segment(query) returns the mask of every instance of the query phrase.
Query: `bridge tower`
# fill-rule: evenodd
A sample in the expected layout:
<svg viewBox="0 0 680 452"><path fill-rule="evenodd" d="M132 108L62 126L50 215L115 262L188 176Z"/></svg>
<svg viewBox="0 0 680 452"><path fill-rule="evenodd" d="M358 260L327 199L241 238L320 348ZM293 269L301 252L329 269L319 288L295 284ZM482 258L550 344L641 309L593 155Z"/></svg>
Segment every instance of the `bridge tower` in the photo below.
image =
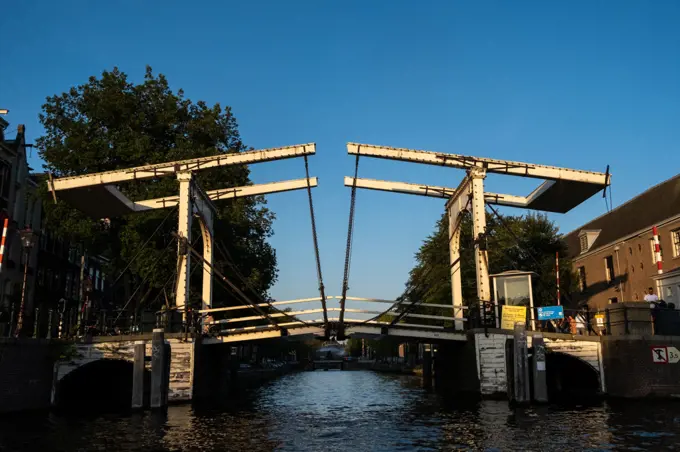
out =
<svg viewBox="0 0 680 452"><path fill-rule="evenodd" d="M317 178L309 178L240 187L227 187L215 190L205 191L200 187L194 176L197 172L224 166L256 163L315 155L315 143L211 156L83 175L57 178L48 180L48 188L53 194L56 202L57 196L94 219L108 218L155 209L177 207L179 212L177 232L178 238L178 261L177 294L175 302L176 309L182 312L185 323L189 292L189 276L191 272L191 227L194 216L199 219L204 247L200 261L203 268L202 311L210 311L212 304L213 250L213 223L216 210L213 202L222 200L302 189L309 189L317 186ZM118 189L118 185L130 181L146 180L175 176L179 182L179 195L146 200L132 201Z"/></svg>
<svg viewBox="0 0 680 452"><path fill-rule="evenodd" d="M492 300L486 246L486 205L495 205L559 213L565 213L611 184L611 174L570 169L543 165L454 154L352 143L347 143L347 150L350 155L370 157L462 169L466 171L466 175L456 189L429 185L366 179L345 176L344 185L354 188L360 188L447 199L446 208L449 221L449 247L452 296L456 329L462 330L464 321L462 295L460 264L460 236L461 214L471 210L473 223L473 236L475 240L475 261L477 285L477 296L480 306L490 306ZM484 180L488 174L501 174L520 177L542 179L542 183L526 197L484 192Z"/></svg>

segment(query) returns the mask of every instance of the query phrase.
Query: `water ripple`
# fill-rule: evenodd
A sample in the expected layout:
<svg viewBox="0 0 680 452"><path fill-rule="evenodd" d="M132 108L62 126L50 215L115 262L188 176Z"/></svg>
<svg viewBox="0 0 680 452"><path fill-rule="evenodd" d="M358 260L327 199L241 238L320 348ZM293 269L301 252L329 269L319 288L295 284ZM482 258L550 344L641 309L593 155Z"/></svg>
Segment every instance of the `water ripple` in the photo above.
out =
<svg viewBox="0 0 680 452"><path fill-rule="evenodd" d="M217 451L420 451L466 451L675 450L680 428L677 403L623 402L600 403L590 406L547 406L511 409L505 401L485 401L473 404L447 400L419 388L418 379L365 372L318 371L291 374L231 401L221 408L198 410L189 405L171 406L166 413L91 416L25 415L2 419L0 423L0 451Z"/></svg>

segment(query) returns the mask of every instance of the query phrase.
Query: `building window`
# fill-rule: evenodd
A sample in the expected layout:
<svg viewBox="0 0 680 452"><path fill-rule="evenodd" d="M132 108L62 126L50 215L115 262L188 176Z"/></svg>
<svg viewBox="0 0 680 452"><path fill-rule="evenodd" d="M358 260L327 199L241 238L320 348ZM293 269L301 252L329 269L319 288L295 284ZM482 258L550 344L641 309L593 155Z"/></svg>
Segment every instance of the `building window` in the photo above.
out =
<svg viewBox="0 0 680 452"><path fill-rule="evenodd" d="M673 256L676 257L680 256L680 229L675 229L677 230L671 231L671 241L673 245Z"/></svg>
<svg viewBox="0 0 680 452"><path fill-rule="evenodd" d="M665 286L665 298L672 298L673 296L673 291L671 286L667 286L666 288Z"/></svg>
<svg viewBox="0 0 680 452"><path fill-rule="evenodd" d="M612 297L614 298L609 298L608 301L609 304L614 304L618 303L618 298L616 297Z"/></svg>
<svg viewBox="0 0 680 452"><path fill-rule="evenodd" d="M579 268L578 266L578 282L580 291L583 292L585 291L587 287L586 278L586 273L585 268L584 266L580 266Z"/></svg>
<svg viewBox="0 0 680 452"><path fill-rule="evenodd" d="M11 183L10 165L6 162L3 159L0 163L0 196L6 199L9 198L10 185Z"/></svg>
<svg viewBox="0 0 680 452"><path fill-rule="evenodd" d="M604 261L605 265L605 272L606 280L607 282L611 282L615 279L615 275L613 262L613 258L610 254L610 256L605 257Z"/></svg>
<svg viewBox="0 0 680 452"><path fill-rule="evenodd" d="M582 254L588 250L588 240L586 235L585 234L580 236L580 248Z"/></svg>

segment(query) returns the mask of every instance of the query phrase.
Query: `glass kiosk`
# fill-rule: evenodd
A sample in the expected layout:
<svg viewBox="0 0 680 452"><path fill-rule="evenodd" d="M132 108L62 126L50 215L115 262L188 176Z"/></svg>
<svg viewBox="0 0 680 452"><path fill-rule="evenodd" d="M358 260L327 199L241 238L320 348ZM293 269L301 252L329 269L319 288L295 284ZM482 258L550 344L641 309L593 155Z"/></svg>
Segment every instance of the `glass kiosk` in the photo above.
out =
<svg viewBox="0 0 680 452"><path fill-rule="evenodd" d="M535 318L531 277L538 274L534 272L514 270L510 270L502 273L490 275L493 282L494 301L496 317L496 326L500 329L502 314L502 306L506 305L513 306L525 306L527 309L527 324L529 324L531 330L535 330Z"/></svg>

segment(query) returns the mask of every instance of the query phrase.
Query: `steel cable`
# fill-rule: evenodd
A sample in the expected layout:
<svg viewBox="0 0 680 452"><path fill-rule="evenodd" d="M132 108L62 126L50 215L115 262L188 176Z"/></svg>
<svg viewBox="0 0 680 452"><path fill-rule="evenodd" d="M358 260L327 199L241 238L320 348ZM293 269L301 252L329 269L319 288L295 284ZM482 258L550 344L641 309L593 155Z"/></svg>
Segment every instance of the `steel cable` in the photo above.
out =
<svg viewBox="0 0 680 452"><path fill-rule="evenodd" d="M305 154L304 160L307 184L307 191L308 195L312 230L313 240L316 262L318 285L319 283L319 289L323 311L324 328L327 328L328 324L327 306L326 301L325 288L323 282L318 241L315 218L313 203L312 192L310 182L308 159Z"/></svg>
<svg viewBox="0 0 680 452"><path fill-rule="evenodd" d="M346 298L347 294L351 260L352 243L353 235L355 209L356 197L356 183L358 175L359 161L359 149L358 147L355 163L354 179L351 190L350 205L346 250L342 291L342 295L340 301L339 330L343 332L344 326L344 315Z"/></svg>

